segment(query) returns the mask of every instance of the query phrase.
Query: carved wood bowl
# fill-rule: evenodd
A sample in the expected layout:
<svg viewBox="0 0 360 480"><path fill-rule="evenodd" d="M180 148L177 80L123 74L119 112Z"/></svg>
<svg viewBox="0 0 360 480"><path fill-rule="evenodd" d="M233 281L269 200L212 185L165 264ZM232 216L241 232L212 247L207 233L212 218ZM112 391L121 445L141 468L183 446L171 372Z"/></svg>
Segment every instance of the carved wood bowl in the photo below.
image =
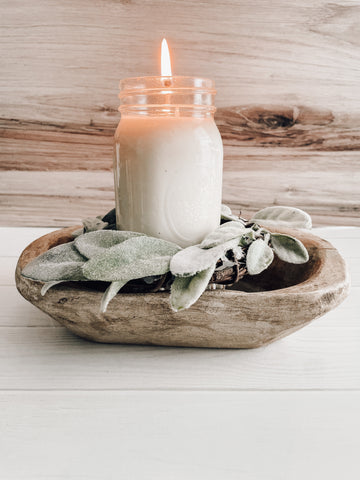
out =
<svg viewBox="0 0 360 480"><path fill-rule="evenodd" d="M231 287L223 290L206 291L190 309L176 313L170 309L168 292L146 293L120 293L111 301L105 314L99 312L100 300L106 285L98 282L71 282L53 287L42 297L40 291L43 283L22 277L20 273L24 266L38 255L55 246L72 240L71 234L77 227L70 227L53 232L34 241L21 253L16 270L16 285L22 296L80 337L97 342L175 346L222 348L253 348L263 346L296 331L340 304L347 295L349 287L349 279L345 262L335 248L328 242L305 231L277 228L277 232L290 234L302 241L309 251L310 261L302 265L291 265L276 259L268 270L257 276L246 276Z"/></svg>

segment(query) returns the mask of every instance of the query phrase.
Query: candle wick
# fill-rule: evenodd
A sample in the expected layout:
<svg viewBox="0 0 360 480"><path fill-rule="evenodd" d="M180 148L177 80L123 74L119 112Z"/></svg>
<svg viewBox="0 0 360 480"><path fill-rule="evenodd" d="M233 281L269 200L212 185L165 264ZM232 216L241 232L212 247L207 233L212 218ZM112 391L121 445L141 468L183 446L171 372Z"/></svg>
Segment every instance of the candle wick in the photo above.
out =
<svg viewBox="0 0 360 480"><path fill-rule="evenodd" d="M163 81L164 88L165 87L170 87L172 85L172 81L171 78L165 78Z"/></svg>

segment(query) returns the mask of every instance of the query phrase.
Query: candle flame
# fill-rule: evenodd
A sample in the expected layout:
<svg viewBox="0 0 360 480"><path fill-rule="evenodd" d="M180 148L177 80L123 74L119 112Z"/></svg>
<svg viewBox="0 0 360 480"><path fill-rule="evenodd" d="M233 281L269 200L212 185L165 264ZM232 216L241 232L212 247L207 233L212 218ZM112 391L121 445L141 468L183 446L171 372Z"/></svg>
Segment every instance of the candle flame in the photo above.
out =
<svg viewBox="0 0 360 480"><path fill-rule="evenodd" d="M166 40L165 37L162 41L161 48L161 76L172 76L172 74L170 56L168 45Z"/></svg>

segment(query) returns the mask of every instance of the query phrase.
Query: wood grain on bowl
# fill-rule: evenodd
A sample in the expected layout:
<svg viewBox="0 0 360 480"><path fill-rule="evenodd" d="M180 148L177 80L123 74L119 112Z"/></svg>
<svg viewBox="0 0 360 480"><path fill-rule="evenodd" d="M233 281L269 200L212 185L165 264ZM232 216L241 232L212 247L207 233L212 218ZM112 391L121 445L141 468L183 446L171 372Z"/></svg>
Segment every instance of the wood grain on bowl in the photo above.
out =
<svg viewBox="0 0 360 480"><path fill-rule="evenodd" d="M290 266L278 260L269 271L247 281L241 280L230 289L206 291L190 309L176 313L171 310L168 292L148 293L119 293L110 304L105 315L99 312L102 291L89 282L73 282L56 286L49 290L45 296L40 295L42 283L22 277L21 272L26 264L41 253L54 246L72 240L71 233L77 226L53 232L38 239L26 248L19 259L16 271L16 284L19 291L25 298L77 335L98 342L220 348L251 348L260 347L292 333L338 305L348 295L349 279L344 260L331 244L307 232L281 228L276 231L291 234L300 239L308 249L310 258L307 264Z"/></svg>

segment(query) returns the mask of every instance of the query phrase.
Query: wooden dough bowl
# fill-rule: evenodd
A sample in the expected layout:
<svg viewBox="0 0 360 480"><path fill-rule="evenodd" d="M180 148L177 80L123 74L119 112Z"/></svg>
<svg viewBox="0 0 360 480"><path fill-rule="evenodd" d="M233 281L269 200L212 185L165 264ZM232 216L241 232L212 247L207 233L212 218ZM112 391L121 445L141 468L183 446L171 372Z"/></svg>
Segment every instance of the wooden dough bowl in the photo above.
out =
<svg viewBox="0 0 360 480"><path fill-rule="evenodd" d="M251 277L247 276L226 290L207 290L190 309L176 313L170 309L168 292L147 293L120 293L111 301L105 314L99 312L100 301L106 285L93 282L72 282L55 286L42 296L40 292L43 283L22 277L20 273L24 266L38 255L55 246L72 240L71 234L77 227L70 227L53 232L36 240L27 247L20 256L16 271L16 285L22 296L80 337L98 342L174 346L223 348L253 348L263 346L288 335L301 328L340 304L348 293L349 281L346 265L338 252L330 243L305 231L276 228L277 232L287 233L300 239L309 250L310 260L306 265L290 265L276 259L268 270L259 275Z"/></svg>

